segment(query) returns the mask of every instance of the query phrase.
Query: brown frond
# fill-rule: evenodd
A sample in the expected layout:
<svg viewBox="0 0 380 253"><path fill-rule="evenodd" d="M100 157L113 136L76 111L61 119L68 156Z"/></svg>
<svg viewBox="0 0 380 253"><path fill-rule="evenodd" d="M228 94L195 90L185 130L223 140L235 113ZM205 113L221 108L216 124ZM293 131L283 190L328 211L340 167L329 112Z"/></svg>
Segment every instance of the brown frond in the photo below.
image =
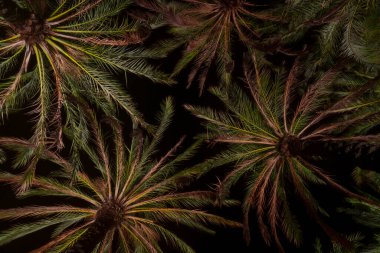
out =
<svg viewBox="0 0 380 253"><path fill-rule="evenodd" d="M279 165L278 169L277 169L274 181L271 187L272 187L270 200L269 205L269 222L272 234L274 238L274 240L278 249L281 253L285 253L285 251L280 240L278 236L277 230L277 226L279 218L279 211L280 209L278 196L278 192L280 177L282 173L283 165L284 161L281 161L282 165Z"/></svg>
<svg viewBox="0 0 380 253"><path fill-rule="evenodd" d="M355 90L345 97L337 101L337 102L330 106L326 109L319 113L320 114L316 117L309 123L299 132L298 136L301 136L307 130L312 126L319 122L323 119L328 115L330 115L334 113L338 113L346 110L346 106L351 102L355 100L360 98L364 93L376 85L377 85L380 79L380 75L377 76L377 77L369 81L364 85Z"/></svg>
<svg viewBox="0 0 380 253"><path fill-rule="evenodd" d="M265 242L269 245L271 240L269 231L264 221L264 210L267 205L266 200L266 193L270 178L272 174L273 170L275 170L278 162L280 158L277 156L275 157L269 158L266 162L265 166L257 178L256 177L255 183L251 189L244 202L244 206L243 210L244 214L244 237L247 242L251 241L250 240L249 219L249 211L253 205L255 206L260 230ZM256 201L256 203L253 202Z"/></svg>
<svg viewBox="0 0 380 253"><path fill-rule="evenodd" d="M283 97L284 97L283 108L283 122L285 130L288 134L288 126L287 117L288 109L292 101L292 94L295 87L294 88L296 81L297 83L297 75L299 71L301 63L300 61L300 57L297 57L294 62L292 67L287 78L285 85L285 89Z"/></svg>
<svg viewBox="0 0 380 253"><path fill-rule="evenodd" d="M332 81L340 74L340 70L344 67L342 60L336 64L321 76L314 84L310 85L306 92L302 97L295 111L292 121L291 125L291 129L293 129L296 121L298 117L301 117L309 112L313 109L312 105L319 96L321 91L331 84ZM300 134L297 136L301 136L301 132Z"/></svg>

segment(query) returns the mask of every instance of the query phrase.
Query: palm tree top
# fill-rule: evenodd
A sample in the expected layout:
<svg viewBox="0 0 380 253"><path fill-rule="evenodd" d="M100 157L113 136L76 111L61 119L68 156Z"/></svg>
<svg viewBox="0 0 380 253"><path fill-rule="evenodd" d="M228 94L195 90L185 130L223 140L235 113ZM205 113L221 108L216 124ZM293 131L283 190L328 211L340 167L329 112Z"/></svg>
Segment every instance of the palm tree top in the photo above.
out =
<svg viewBox="0 0 380 253"><path fill-rule="evenodd" d="M351 144L356 142L367 143L379 141L379 135L361 135L358 130L364 128L380 116L374 105L380 102L379 98L369 96L368 101L363 96L379 83L380 77L375 77L347 92L332 101L324 100L339 77L344 63L339 62L316 79L301 96L297 94L297 86L303 82L299 79L301 70L308 67L302 65L302 58L297 58L286 79L280 74L273 75L261 64L254 51L250 62L244 66L245 78L250 96L236 86L212 88L212 93L222 100L228 112L216 111L206 108L186 106L194 115L205 120L208 131L204 137L212 141L230 144L229 150L202 164L209 169L231 162L236 162L236 167L228 173L219 186L219 194L222 199L229 194L230 189L244 174L248 176L248 188L243 205L245 216L246 239L249 240L249 212L251 208L256 209L259 228L264 239L268 244L275 243L280 251L284 251L278 232L282 231L286 238L298 246L301 242L302 234L298 222L288 203L290 193L286 188L289 183L294 187L295 194L301 201L310 215L334 241L344 241L339 234L334 232L321 218L325 212L308 188L308 184L325 184L351 197L370 202L367 198L352 192L336 182L333 178L303 155L304 144L314 141L341 142ZM349 119L342 115L350 115ZM330 121L325 120L331 115Z"/></svg>
<svg viewBox="0 0 380 253"><path fill-rule="evenodd" d="M2 115L23 105L25 100L35 100L32 104L33 112L36 115L33 142L39 142L43 147L46 143L62 149L62 110L70 111L67 95L83 97L109 115L115 112L115 105L122 108L143 125L147 126L139 112L135 109L133 101L119 82L114 77L115 72L119 73L124 71L149 78L155 82L172 83L166 75L145 63L143 50L128 50L126 46L140 42L137 29L125 20L121 20L118 16L131 2L117 0L105 1L101 0L87 1L58 1L40 6L38 1L27 1L26 5L29 11L29 15L16 21L0 20L0 26L4 32L0 41L0 53L3 57L0 62L0 110Z"/></svg>
<svg viewBox="0 0 380 253"><path fill-rule="evenodd" d="M185 182L190 180L196 173L191 169L178 170L182 162L192 156L199 144L195 143L182 153L176 154L184 138L180 139L168 152L159 158L155 159L156 148L170 121L173 110L172 102L169 98L163 105L160 124L153 138L146 138L136 127L129 148L125 146L122 136L122 130L116 119L106 119L114 131L114 151L106 146L104 137L94 115L89 108L85 109L89 119L93 136L93 145L84 142L81 148L89 156L101 177L91 177L87 169L79 170L76 174L74 183L70 185L67 177L76 165L48 151L44 154L46 159L54 161L65 169L63 175L57 179L40 177L34 179L30 190L23 193L24 196L42 195L47 196L61 196L70 199L78 199L86 203L85 207L65 204L60 205L23 207L4 210L0 210L0 219L10 219L26 217L36 217L37 221L13 226L0 234L0 246L16 239L49 226L59 225L54 237L47 243L33 252L77 252L78 247L89 247L91 251L94 247L96 252L111 252L117 240L116 249L125 252L163 252L161 247L165 244L176 249L180 252L194 252L192 248L167 227L168 223L176 223L208 232L213 231L206 227L207 223L236 227L240 227L240 224L206 212L201 209L214 203L213 193L208 191L194 191L188 192L181 190ZM18 184L21 176L2 173L1 181ZM25 146L31 146L25 141ZM232 200L229 205L236 203Z"/></svg>

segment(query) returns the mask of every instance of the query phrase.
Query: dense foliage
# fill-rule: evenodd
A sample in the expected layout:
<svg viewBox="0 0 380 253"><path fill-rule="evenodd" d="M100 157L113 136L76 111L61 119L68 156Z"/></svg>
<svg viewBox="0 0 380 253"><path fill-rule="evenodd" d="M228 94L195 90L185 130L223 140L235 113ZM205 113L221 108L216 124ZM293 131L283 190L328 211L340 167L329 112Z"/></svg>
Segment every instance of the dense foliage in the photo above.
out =
<svg viewBox="0 0 380 253"><path fill-rule="evenodd" d="M0 210L0 250L33 252L212 252L217 248L223 251L260 252L380 252L380 177L377 170L380 159L380 2L376 0L277 0L273 1L245 0L0 0L0 182L9 203L2 203ZM197 243L196 234L189 236L187 231L211 232L218 245ZM20 250L14 243L25 242L33 235L51 235ZM241 240L225 235L231 229Z"/></svg>

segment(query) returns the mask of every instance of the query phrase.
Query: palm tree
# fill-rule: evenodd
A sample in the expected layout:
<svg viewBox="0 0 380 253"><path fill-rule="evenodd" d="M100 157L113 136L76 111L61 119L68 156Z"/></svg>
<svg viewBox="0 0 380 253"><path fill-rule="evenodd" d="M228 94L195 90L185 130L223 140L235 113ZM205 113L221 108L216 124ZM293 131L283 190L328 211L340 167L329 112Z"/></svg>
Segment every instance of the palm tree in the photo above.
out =
<svg viewBox="0 0 380 253"><path fill-rule="evenodd" d="M355 253L359 252L363 253L365 252L359 251L360 243L360 239L361 241L362 237L359 233L348 236L347 235L347 240L351 243L351 247L349 248L343 248L341 244L334 242L332 242L331 246L327 247L325 246L327 245L322 244L320 237L316 239L314 245L314 252L317 253L329 252L330 253ZM369 253L371 252L366 252Z"/></svg>
<svg viewBox="0 0 380 253"><path fill-rule="evenodd" d="M16 16L11 12L1 17L0 24L3 38L0 39L0 54L2 58L0 62L0 109L2 115L28 101L33 101L30 106L35 117L35 124L32 142L39 143L43 146L52 142L55 147L62 148L62 109L70 106L67 100L67 94L84 97L108 114L114 113L113 103L122 108L143 125L142 116L137 112L130 97L125 91L120 83L113 77L112 72L124 71L149 78L154 81L168 83L173 82L164 74L146 64L142 50L126 50L126 46L140 41L136 29L118 15L130 4L129 0L93 1L76 1L58 0L48 2L44 1L18 1L25 8L17 7L23 15Z"/></svg>
<svg viewBox="0 0 380 253"><path fill-rule="evenodd" d="M345 143L351 145L357 142L370 144L378 142L379 135L359 135L368 128L372 121L379 118L379 111L370 106L379 102L379 98L364 95L379 83L380 76L375 77L360 85L364 80L338 78L343 68L343 62L338 63L330 69L319 76L307 89L301 96L297 95L297 88L301 88L307 81L298 80L301 70L307 71L308 65L303 65L301 56L297 58L286 79L282 78L282 73L273 74L260 64L255 52L252 54L253 72L247 62L244 67L245 81L249 88L250 97L242 90L235 86L214 88L211 90L224 104L228 112L215 111L209 108L186 106L193 114L205 121L207 132L204 137L212 142L229 144L229 150L203 164L200 169L208 166L208 170L227 163L236 162L235 169L228 173L218 187L221 200L228 195L231 187L241 178L247 178L247 190L243 205L243 210L245 217L245 237L249 242L249 212L252 207L256 209L259 228L266 243L270 245L273 240L280 251L284 252L278 233L280 229L285 237L297 246L301 245L302 233L294 213L287 202L293 190L309 214L333 240L340 240L339 236L322 220L323 210L308 187L308 184L327 185L353 198L370 201L350 191L335 181L330 175L304 156L303 152L305 147L316 141ZM342 80L346 83L347 91L341 84L340 91L331 100L331 90L334 84ZM357 87L352 92L353 82Z"/></svg>
<svg viewBox="0 0 380 253"><path fill-rule="evenodd" d="M0 233L0 246L50 226L56 226L52 238L44 245L32 252L115 252L144 252L148 253L163 252L163 246L169 246L180 252L195 252L192 248L170 230L168 224L179 224L207 232L213 231L206 227L207 223L238 227L242 226L238 222L230 221L216 215L210 214L200 209L214 203L213 193L208 191L180 191L194 175L191 169L179 170L181 163L192 156L200 143L195 143L182 153L176 154L184 138L180 139L167 153L157 158L156 149L171 119L173 112L172 100L168 99L163 104L160 116L160 124L151 140L134 124L131 145L126 147L123 140L121 126L114 118L108 118L104 120L113 130L114 146L107 149L105 137L93 111L88 107L81 105L88 118L92 134L91 142L81 141L82 151L87 154L93 164L93 170L75 168L80 164L65 160L49 150L43 152L44 158L54 162L63 168L61 175L56 173L56 177L36 177L33 181L31 189L22 196L48 196L56 198L64 197L62 204L56 204L44 206L29 206L0 210L0 220L27 218L33 218L32 222L20 223ZM2 182L18 184L21 176L3 173L0 178ZM35 144L26 141L14 139L12 145L19 148L35 148ZM74 169L78 169L74 182L70 183L70 174ZM80 204L68 204L73 199L80 200ZM99 171L99 177L94 177L94 170ZM227 204L235 204L234 200Z"/></svg>
<svg viewBox="0 0 380 253"><path fill-rule="evenodd" d="M232 72L234 68L234 47L240 47L241 45L264 49L262 41L263 34L274 27L265 23L274 21L278 22L282 19L260 10L268 6L257 5L244 0L212 0L200 1L196 0L174 1L164 2L160 1L138 0L137 3L141 6L157 13L170 25L178 46L185 44L186 48L181 58L175 68L172 75L174 76L178 74L191 64L190 71L187 78L188 87L192 85L196 77L198 78L199 94L203 93L206 80L211 67L214 63L217 71L218 77L224 80L230 80ZM168 47L174 47L169 42ZM234 36L238 37L235 42Z"/></svg>

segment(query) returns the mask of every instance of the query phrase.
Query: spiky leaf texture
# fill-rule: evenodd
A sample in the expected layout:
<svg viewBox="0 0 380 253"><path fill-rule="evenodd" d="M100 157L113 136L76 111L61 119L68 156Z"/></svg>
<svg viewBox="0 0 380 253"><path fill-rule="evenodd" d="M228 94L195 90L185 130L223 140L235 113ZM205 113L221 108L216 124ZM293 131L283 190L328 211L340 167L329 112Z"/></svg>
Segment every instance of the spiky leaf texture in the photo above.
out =
<svg viewBox="0 0 380 253"><path fill-rule="evenodd" d="M292 22L291 29L292 32L284 37L297 38L309 29L317 26L321 26L320 33L321 34L319 44L321 61L333 60L342 53L368 65L374 64L379 65L379 45L378 41L379 33L379 25L377 19L379 11L379 0L352 0L330 1L321 0L313 1L289 1L288 12L289 18Z"/></svg>
<svg viewBox="0 0 380 253"><path fill-rule="evenodd" d="M343 246L338 243L334 242L333 241L331 246L329 245L322 244L320 237L316 239L314 245L314 252L317 253L329 252L330 253L350 253L363 252L359 250L360 246L360 240L364 239L363 238L360 234L352 234L354 235L347 236L347 239L350 243L350 247L348 248L341 247Z"/></svg>
<svg viewBox="0 0 380 253"><path fill-rule="evenodd" d="M182 187L194 176L194 171L190 169L179 170L181 162L191 157L197 148L197 142L178 155L178 150L184 138L181 138L168 152L157 158L156 149L171 119L173 108L171 99L167 99L163 104L160 116L161 122L153 138L146 137L135 125L130 146L126 146L122 136L122 129L117 120L108 117L105 121L113 130L113 146L108 143L94 114L89 108L85 109L90 124L92 135L89 142L76 142L88 156L94 165L90 170L98 170L99 176L93 178L94 172L86 173L87 168L77 172L74 183L70 184L70 172L75 165L47 151L42 151L46 159L56 162L64 168L62 175L55 178L37 177L33 180L32 187L24 196L56 196L56 199L63 197L61 205L31 206L0 210L0 219L5 220L32 217L34 221L16 224L0 233L0 246L16 239L47 227L55 226L56 230L49 242L33 252L70 252L90 231L100 233L99 241L94 242L95 252L142 252L150 253L163 252L162 245L170 246L178 252L194 252L194 250L173 232L168 224L178 224L208 232L212 232L206 224L213 224L236 227L241 227L240 223L228 220L200 209L215 202L212 191L181 191ZM20 176L9 174L1 174L1 182L16 183L20 180ZM78 206L67 204L69 199L77 199L83 203ZM235 200L228 203L235 204Z"/></svg>
<svg viewBox="0 0 380 253"><path fill-rule="evenodd" d="M364 241L363 238L359 238L358 243L358 252L367 253L374 252L379 252L380 246L380 208L377 206L353 199L348 199L349 206L339 208L338 210L343 213L347 214L354 219L356 223L370 229L371 233L367 233ZM380 176L379 172L367 170L357 167L352 174L354 180L358 188L363 191L363 193L373 198L380 197ZM371 191L366 191L369 189Z"/></svg>
<svg viewBox="0 0 380 253"><path fill-rule="evenodd" d="M315 73L314 81L300 97L298 88L304 85L306 81L299 80L299 74L308 67L301 62L305 59L297 58L286 79L281 74L268 71L253 53L251 63L245 65L245 80L249 88L249 95L237 86L226 86L212 89L212 93L223 101L227 111L218 111L208 108L186 106L193 114L204 120L208 131L205 137L214 142L230 144L229 150L206 162L200 168L208 167L209 169L232 162L236 163L235 169L229 172L219 186L219 192L221 199L228 195L231 187L241 178L247 179L247 190L243 205L245 220L246 239L249 240L249 212L252 208L256 209L259 228L264 239L269 244L274 241L280 251L284 252L279 235L280 230L287 239L296 245L300 245L302 240L302 232L296 217L288 203L289 196L295 195L304 206L306 211L334 241L344 240L322 221L324 211L310 190L312 184L327 185L351 197L361 199L366 199L348 190L337 182L333 177L303 156L303 146L314 141L330 141L350 144L355 142L368 143L376 143L380 137L376 135L360 135L358 130L350 131L350 126L371 125L371 118L379 120L379 111L374 109L379 100L365 94L379 83L379 76L363 84L363 80L355 87L336 94L334 99L329 99L335 79L338 79L343 67L341 62L321 74Z"/></svg>
<svg viewBox="0 0 380 253"><path fill-rule="evenodd" d="M113 103L122 108L138 121L145 125L141 115L137 111L131 98L114 76L114 72L124 71L149 78L153 81L171 83L167 76L149 65L139 56L140 50L127 50L125 46L140 42L135 28L125 20L119 17L120 12L126 8L131 1L112 0L108 1L99 0L93 1L86 0L74 1L50 1L48 5L43 1L24 1L31 15L15 23L9 22L5 19L0 20L2 35L0 41L0 54L2 58L0 62L0 109L2 115L28 101L33 110L35 124L32 142L39 143L43 146L48 143L60 148L62 147L61 137L62 133L61 124L61 118L62 109L68 105L67 94L85 98L107 113L114 110Z"/></svg>
<svg viewBox="0 0 380 253"><path fill-rule="evenodd" d="M262 7L244 0L208 0L204 1L192 0L185 0L183 6L177 7L175 19L171 18L168 22L173 26L173 32L181 43L185 43L186 48L181 58L174 69L173 75L176 75L189 65L190 72L188 76L188 87L192 84L197 77L200 91L200 95L203 92L206 80L210 71L210 67L214 64L219 78L228 82L231 78L231 73L234 69L235 62L234 47L241 47L241 45L258 47L263 44L260 40L263 32L268 28L267 22L278 22L282 19L257 9Z"/></svg>

